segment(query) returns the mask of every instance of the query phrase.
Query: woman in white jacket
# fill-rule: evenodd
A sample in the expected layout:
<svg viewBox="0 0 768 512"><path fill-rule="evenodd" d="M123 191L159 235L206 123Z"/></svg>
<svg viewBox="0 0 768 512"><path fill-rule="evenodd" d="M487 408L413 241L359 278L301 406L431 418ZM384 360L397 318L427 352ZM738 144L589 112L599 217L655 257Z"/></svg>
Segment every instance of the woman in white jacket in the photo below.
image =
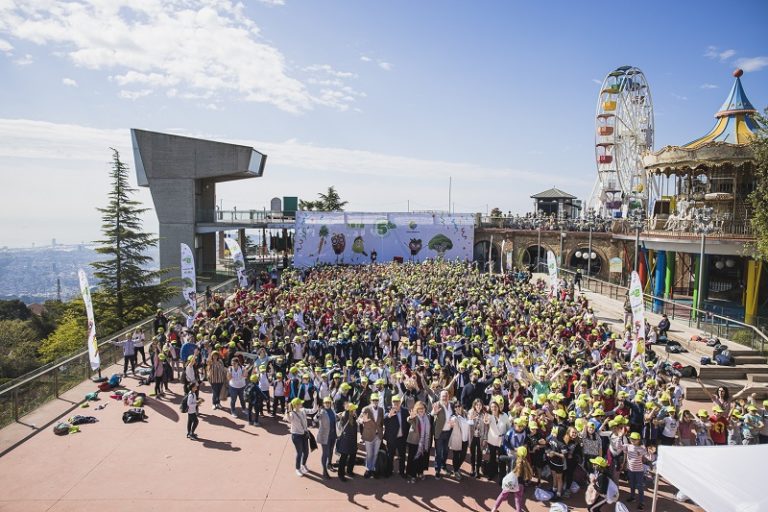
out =
<svg viewBox="0 0 768 512"><path fill-rule="evenodd" d="M499 460L499 456L503 453L502 448L503 438L505 434L509 429L510 423L507 415L502 412L501 406L496 399L492 399L490 405L490 414L486 415L484 420L488 428L487 437L487 441L489 448L488 475L488 480L494 480L501 472L502 478L506 471L506 463Z"/></svg>
<svg viewBox="0 0 768 512"><path fill-rule="evenodd" d="M465 415L465 412L460 402L454 400L453 407L454 414L450 419L450 424L452 429L448 446L452 453L452 462L453 476L460 481L461 473L460 469L466 457L471 431L471 427Z"/></svg>

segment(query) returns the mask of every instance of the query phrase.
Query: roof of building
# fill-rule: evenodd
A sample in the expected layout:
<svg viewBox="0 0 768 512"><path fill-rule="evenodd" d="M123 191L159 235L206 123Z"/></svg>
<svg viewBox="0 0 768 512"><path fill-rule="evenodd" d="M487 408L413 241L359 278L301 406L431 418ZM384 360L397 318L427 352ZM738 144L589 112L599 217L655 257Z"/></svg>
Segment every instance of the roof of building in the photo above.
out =
<svg viewBox="0 0 768 512"><path fill-rule="evenodd" d="M713 142L723 142L731 144L746 144L752 141L758 126L754 118L757 111L746 96L740 78L744 72L739 69L734 72L735 81L728 96L720 109L715 115L717 121L714 127L705 135L682 146L686 149L696 149Z"/></svg>
<svg viewBox="0 0 768 512"><path fill-rule="evenodd" d="M575 199L576 197L561 190L553 187L553 188L547 190L531 196L529 197L536 199Z"/></svg>

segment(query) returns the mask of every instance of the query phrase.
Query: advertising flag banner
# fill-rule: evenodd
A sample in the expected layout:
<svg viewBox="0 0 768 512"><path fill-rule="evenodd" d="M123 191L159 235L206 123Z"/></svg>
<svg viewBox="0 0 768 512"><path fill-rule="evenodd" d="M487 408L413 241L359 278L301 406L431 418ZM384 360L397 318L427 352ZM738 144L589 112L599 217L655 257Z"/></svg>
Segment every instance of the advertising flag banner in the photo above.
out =
<svg viewBox="0 0 768 512"><path fill-rule="evenodd" d="M550 284L551 293L554 295L556 293L558 284L558 271L556 259L555 254L550 249L547 253L547 265L549 274Z"/></svg>
<svg viewBox="0 0 768 512"><path fill-rule="evenodd" d="M229 238L225 238L225 243L231 255L238 279L239 285L242 287L247 287L248 283L247 277L245 274L245 264L243 254L239 244L235 239Z"/></svg>
<svg viewBox="0 0 768 512"><path fill-rule="evenodd" d="M632 311L633 327L637 335L633 342L631 356L633 359L639 354L643 355L645 352L645 342L639 343L638 337L641 332L644 339L644 327L645 323L644 314L644 305L642 287L638 273L634 270L631 275L631 282L629 290L629 300Z"/></svg>
<svg viewBox="0 0 768 512"><path fill-rule="evenodd" d="M194 313L197 309L196 294L196 274L193 254L188 244L180 243L181 253L181 263L182 295L185 300Z"/></svg>
<svg viewBox="0 0 768 512"><path fill-rule="evenodd" d="M88 323L88 348L90 364L92 370L98 370L100 366L100 359L98 346L96 338L96 330L91 295L87 275L83 269L79 269L78 273L81 292L85 305Z"/></svg>

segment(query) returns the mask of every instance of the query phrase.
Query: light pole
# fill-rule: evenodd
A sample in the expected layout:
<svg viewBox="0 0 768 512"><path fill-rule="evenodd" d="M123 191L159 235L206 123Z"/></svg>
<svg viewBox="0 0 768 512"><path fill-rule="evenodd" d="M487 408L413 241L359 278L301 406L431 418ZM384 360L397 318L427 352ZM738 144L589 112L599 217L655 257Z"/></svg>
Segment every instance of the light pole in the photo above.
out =
<svg viewBox="0 0 768 512"><path fill-rule="evenodd" d="M641 207L632 209L629 213L628 219L631 225L636 232L633 270L638 271L639 242L639 237L644 225L645 217L644 213Z"/></svg>
<svg viewBox="0 0 768 512"><path fill-rule="evenodd" d="M712 231L713 227L713 207L705 207L696 208L693 221L694 223L694 228L696 232L701 234L700 259L699 263L698 276L697 301L696 305L697 313L697 329L700 324L701 313L703 309L704 264L705 260L705 251L706 235Z"/></svg>
<svg viewBox="0 0 768 512"><path fill-rule="evenodd" d="M561 231L560 236L560 243L559 264L561 268L564 266L564 258L563 254L564 246L564 240L566 237L566 233L563 231Z"/></svg>
<svg viewBox="0 0 768 512"><path fill-rule="evenodd" d="M595 226L595 214L593 209L590 209L587 213L585 218L587 226L589 230L588 245L589 257L587 267L587 276L591 276L592 245L592 233Z"/></svg>
<svg viewBox="0 0 768 512"><path fill-rule="evenodd" d="M537 215L534 219L534 224L536 227L538 233L537 246L537 255L535 268L534 272L538 272L540 263L541 251L541 227L543 219Z"/></svg>

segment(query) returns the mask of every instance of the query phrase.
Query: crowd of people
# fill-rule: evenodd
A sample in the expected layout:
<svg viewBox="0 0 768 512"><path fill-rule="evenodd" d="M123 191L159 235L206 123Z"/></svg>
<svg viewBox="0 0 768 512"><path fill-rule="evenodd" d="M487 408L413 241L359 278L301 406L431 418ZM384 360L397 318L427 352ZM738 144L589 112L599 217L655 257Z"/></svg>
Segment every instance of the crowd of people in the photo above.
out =
<svg viewBox="0 0 768 512"><path fill-rule="evenodd" d="M158 312L148 350L156 398L162 398L171 379L183 381L188 437L195 441L204 396L212 409L222 409L256 427L268 421L286 423L296 452L295 471L298 478L306 474L310 453L319 447L322 476L347 481L362 460L362 478L402 477L415 486L431 471L435 479L485 478L503 485L494 509L512 497L518 512L523 509L525 486L536 485L553 502L583 492L590 511L608 510L620 479L628 480L631 501L643 510L645 481L658 445L756 444L768 442L766 402L759 403L755 397L730 397L725 387L712 396L713 408L694 411L685 408L679 378L665 373L666 365L660 358L629 357L636 329L617 332L598 320L587 299L566 282L553 294L547 285L521 270L498 276L480 273L472 264L430 261L419 264L382 264L352 267L330 266L284 271L279 281L221 296L211 294L199 311L173 321Z"/></svg>
<svg viewBox="0 0 768 512"><path fill-rule="evenodd" d="M613 219L605 217L601 215L595 215L588 221L583 218L561 218L555 214L546 215L542 213L538 215L531 213L523 215L518 214L514 215L511 212L497 216L490 216L490 223L500 224L500 227L521 230L564 231L582 231L586 232L590 230L590 223L593 232L610 232Z"/></svg>

